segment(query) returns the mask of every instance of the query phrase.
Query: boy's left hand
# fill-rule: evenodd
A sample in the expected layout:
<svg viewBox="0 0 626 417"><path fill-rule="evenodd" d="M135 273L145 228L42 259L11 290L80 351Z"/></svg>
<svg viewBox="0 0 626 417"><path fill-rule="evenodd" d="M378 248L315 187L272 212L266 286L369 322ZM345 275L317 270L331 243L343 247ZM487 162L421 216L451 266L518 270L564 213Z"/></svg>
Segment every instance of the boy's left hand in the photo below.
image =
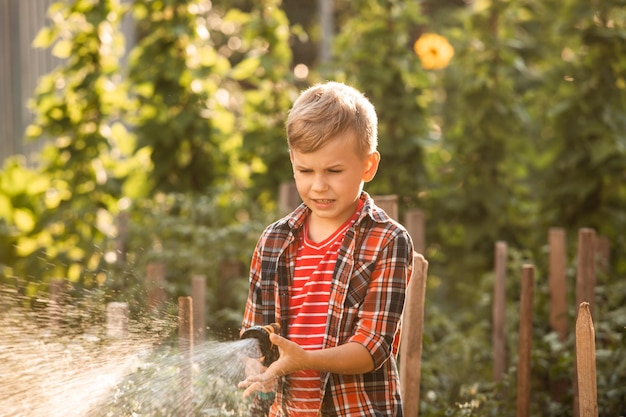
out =
<svg viewBox="0 0 626 417"><path fill-rule="evenodd" d="M274 362L263 372L259 374L249 376L243 381L238 384L238 388L246 388L242 395L246 397L258 391L267 392L274 390L277 378L294 372L306 368L306 351L297 344L276 334L270 334L270 341L278 347L279 351L279 358Z"/></svg>

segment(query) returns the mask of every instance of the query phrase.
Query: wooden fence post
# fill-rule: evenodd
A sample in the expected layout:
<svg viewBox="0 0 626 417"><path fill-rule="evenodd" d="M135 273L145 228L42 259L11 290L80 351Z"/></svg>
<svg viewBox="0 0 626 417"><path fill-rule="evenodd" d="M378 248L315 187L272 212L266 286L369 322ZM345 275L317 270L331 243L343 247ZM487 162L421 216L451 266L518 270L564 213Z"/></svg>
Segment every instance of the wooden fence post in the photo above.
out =
<svg viewBox="0 0 626 417"><path fill-rule="evenodd" d="M594 229L588 228L580 228L578 234L577 263L576 288L576 306L580 306L583 302L587 302L589 314L593 317L593 312L595 293L596 275L596 253L595 246L596 234ZM574 365L573 398L573 413L574 417L579 417L580 408L579 401L578 372L578 366L575 360Z"/></svg>
<svg viewBox="0 0 626 417"><path fill-rule="evenodd" d="M107 336L113 338L125 338L128 334L129 312L129 305L125 302L111 302L107 304L106 313L107 311L106 330Z"/></svg>
<svg viewBox="0 0 626 417"><path fill-rule="evenodd" d="M415 251L421 254L424 254L426 249L425 234L425 216L423 211L418 209L410 209L405 214L405 226L413 241Z"/></svg>
<svg viewBox="0 0 626 417"><path fill-rule="evenodd" d="M588 302L590 314L593 316L596 278L596 255L595 246L596 234L594 229L588 228L580 228L578 236L577 269L576 305L578 306L583 302Z"/></svg>
<svg viewBox="0 0 626 417"><path fill-rule="evenodd" d="M404 416L409 417L418 417L419 412L421 369L421 362L424 316L425 293L428 267L428 263L421 254L414 252L414 270L406 291L405 307L403 312L402 329L400 348L400 367L401 395L403 400Z"/></svg>
<svg viewBox="0 0 626 417"><path fill-rule="evenodd" d="M182 417L190 417L194 415L193 406L193 386L192 373L193 351L193 304L192 297L178 297L178 306L179 310L178 315L178 343L181 360L179 371L179 386L181 390L181 394L180 398L181 404L181 414L177 414Z"/></svg>
<svg viewBox="0 0 626 417"><path fill-rule="evenodd" d="M146 269L146 281L148 297L148 307L157 311L161 309L166 300L166 294L165 290L166 282L166 267L164 263L160 262L152 262L147 264Z"/></svg>
<svg viewBox="0 0 626 417"><path fill-rule="evenodd" d="M126 261L126 257L127 247L129 235L129 225L130 213L127 211L123 211L118 214L116 219L117 225L117 229L118 233L115 239L115 244L116 260L118 264L122 264Z"/></svg>
<svg viewBox="0 0 626 417"><path fill-rule="evenodd" d="M519 345L517 374L517 417L528 417L530 412L529 407L531 403L531 358L532 336L533 302L534 270L534 266L526 263L522 268L520 308L519 339Z"/></svg>
<svg viewBox="0 0 626 417"><path fill-rule="evenodd" d="M63 316L63 305L67 290L66 285L67 285L65 279L61 278L53 278L49 285L49 298L47 308L48 322L51 327L56 328L60 328Z"/></svg>
<svg viewBox="0 0 626 417"><path fill-rule="evenodd" d="M578 391L579 413L579 417L598 417L597 392L596 358L595 347L595 334L592 317L589 307L589 303L583 301L580 305L576 322L576 355L577 373Z"/></svg>
<svg viewBox="0 0 626 417"><path fill-rule="evenodd" d="M552 330L557 333L561 342L564 342L567 336L567 297L566 274L566 237L564 229L558 228L551 228L549 231L549 280L550 302L550 323Z"/></svg>
<svg viewBox="0 0 626 417"><path fill-rule="evenodd" d="M394 220L399 221L398 206L398 195L377 195L372 197L376 205L382 209Z"/></svg>
<svg viewBox="0 0 626 417"><path fill-rule="evenodd" d="M608 238L604 236L597 236L595 244L596 255L598 266L599 271L603 273L609 273L610 253L610 242Z"/></svg>
<svg viewBox="0 0 626 417"><path fill-rule="evenodd" d="M500 382L506 369L506 354L505 331L505 298L506 278L507 256L507 242L499 241L495 243L494 258L494 270L495 276L494 282L493 305L492 309L493 319L492 341L493 345L494 377L494 382Z"/></svg>
<svg viewBox="0 0 626 417"><path fill-rule="evenodd" d="M296 185L294 181L288 181L280 184L279 191L279 209L281 213L286 214L290 212L296 208L301 202L301 200L297 190Z"/></svg>
<svg viewBox="0 0 626 417"><path fill-rule="evenodd" d="M193 311L194 339L200 342L205 341L205 335L206 319L205 315L206 309L206 275L197 274L192 276L192 289Z"/></svg>
<svg viewBox="0 0 626 417"><path fill-rule="evenodd" d="M567 301L566 262L567 258L566 241L566 234L564 229L560 228L550 228L548 237L549 251L549 282L550 304L549 317L551 329L557 334L560 341L564 343L566 339L568 330ZM569 387L569 381L565 378L560 378L550 381L551 395L554 402L561 402L565 396Z"/></svg>

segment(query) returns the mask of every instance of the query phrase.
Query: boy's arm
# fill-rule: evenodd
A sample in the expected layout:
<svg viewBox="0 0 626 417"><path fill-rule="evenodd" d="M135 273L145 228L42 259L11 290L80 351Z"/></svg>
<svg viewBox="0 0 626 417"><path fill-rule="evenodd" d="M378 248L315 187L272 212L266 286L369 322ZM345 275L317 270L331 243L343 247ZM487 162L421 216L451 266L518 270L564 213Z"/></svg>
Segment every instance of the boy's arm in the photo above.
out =
<svg viewBox="0 0 626 417"><path fill-rule="evenodd" d="M373 360L368 350L362 344L351 342L330 348L315 350L304 350L296 343L277 335L271 335L271 341L280 349L280 357L277 364L273 367L272 372L278 376L289 374L296 371L306 369L339 374L360 374L369 372L374 369L374 365Z"/></svg>
<svg viewBox="0 0 626 417"><path fill-rule="evenodd" d="M306 363L308 363L307 368L319 371L340 374L363 374L374 370L374 363L370 353L363 345L355 342L350 342L336 347L318 350L309 351L305 351Z"/></svg>
<svg viewBox="0 0 626 417"><path fill-rule="evenodd" d="M316 350L304 350L296 343L275 334L271 334L270 339L280 350L280 358L271 364L264 373L249 377L239 384L239 388L246 388L243 394L245 397L259 390L270 381L284 375L290 374L297 371L306 369L339 374L362 374L374 370L374 362L368 350L359 343L351 342L332 348Z"/></svg>
<svg viewBox="0 0 626 417"><path fill-rule="evenodd" d="M351 328L352 334L347 340L361 345L370 353L376 369L383 365L388 359L396 353L399 332L405 298L406 287L413 268L413 248L411 239L407 232L403 230L399 233L390 233L389 239L380 248L376 256L375 265L365 284L360 286L364 289L364 298L359 302L358 315L355 325ZM368 247L376 247L378 240L374 239Z"/></svg>

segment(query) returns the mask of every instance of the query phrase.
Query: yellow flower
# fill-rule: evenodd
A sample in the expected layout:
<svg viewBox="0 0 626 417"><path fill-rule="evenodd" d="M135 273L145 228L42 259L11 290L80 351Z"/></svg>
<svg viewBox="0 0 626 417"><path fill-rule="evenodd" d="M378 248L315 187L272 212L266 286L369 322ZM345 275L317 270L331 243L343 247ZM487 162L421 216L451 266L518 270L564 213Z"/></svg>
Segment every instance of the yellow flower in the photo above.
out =
<svg viewBox="0 0 626 417"><path fill-rule="evenodd" d="M423 33L417 40L413 46L415 52L421 61L423 68L430 70L441 69L447 66L454 54L454 49L445 37L432 33Z"/></svg>

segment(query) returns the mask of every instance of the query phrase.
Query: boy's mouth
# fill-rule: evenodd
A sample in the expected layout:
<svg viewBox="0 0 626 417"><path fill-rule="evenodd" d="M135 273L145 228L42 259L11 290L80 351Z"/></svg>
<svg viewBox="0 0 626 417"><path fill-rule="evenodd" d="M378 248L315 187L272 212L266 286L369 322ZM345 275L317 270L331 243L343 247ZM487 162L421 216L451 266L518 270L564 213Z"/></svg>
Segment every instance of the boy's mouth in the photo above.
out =
<svg viewBox="0 0 626 417"><path fill-rule="evenodd" d="M314 202L318 204L329 204L335 201L331 199L313 199Z"/></svg>

